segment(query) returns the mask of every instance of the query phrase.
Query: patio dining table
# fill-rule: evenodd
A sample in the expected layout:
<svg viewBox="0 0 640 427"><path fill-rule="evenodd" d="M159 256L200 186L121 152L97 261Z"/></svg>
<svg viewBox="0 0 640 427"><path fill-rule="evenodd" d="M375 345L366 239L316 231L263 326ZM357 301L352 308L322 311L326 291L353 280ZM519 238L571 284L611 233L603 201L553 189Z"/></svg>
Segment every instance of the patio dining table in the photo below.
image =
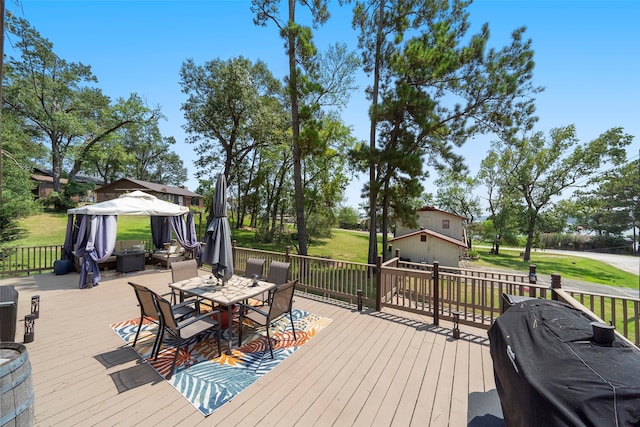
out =
<svg viewBox="0 0 640 427"><path fill-rule="evenodd" d="M266 292L276 287L275 283L268 282L261 280L256 282L258 286L253 286L253 279L234 275L223 285L220 280L209 276L200 276L173 283L168 286L179 292L181 296L185 294L208 300L218 305L227 307L229 323L227 355L231 353L232 338L232 329L231 329L233 305L239 303Z"/></svg>

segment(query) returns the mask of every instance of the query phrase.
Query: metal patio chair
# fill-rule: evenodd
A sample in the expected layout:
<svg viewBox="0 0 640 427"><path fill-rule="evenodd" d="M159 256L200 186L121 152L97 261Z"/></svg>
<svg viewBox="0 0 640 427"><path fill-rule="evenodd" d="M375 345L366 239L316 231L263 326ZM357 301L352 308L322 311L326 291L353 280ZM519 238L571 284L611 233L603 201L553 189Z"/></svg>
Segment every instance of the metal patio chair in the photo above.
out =
<svg viewBox="0 0 640 427"><path fill-rule="evenodd" d="M261 326L265 327L271 357L273 360L273 348L269 331L273 322L288 313L290 319L294 337L296 339L295 329L293 321L292 310L292 302L296 284L299 280L293 280L277 287L270 292L269 304L260 307L244 304L240 304L239 339L239 347L242 343L243 323L245 319L249 320Z"/></svg>
<svg viewBox="0 0 640 427"><path fill-rule="evenodd" d="M217 330L218 357L221 353L221 324L220 313L218 310L202 314L182 320L175 316L171 304L167 299L155 294L154 300L161 317L162 332L159 333L159 340L154 358L157 359L160 349L164 340L164 334L168 333L173 336L176 342L176 348L171 368L166 379L170 379L174 372L178 354L184 343L190 339L214 330Z"/></svg>
<svg viewBox="0 0 640 427"><path fill-rule="evenodd" d="M144 319L146 319L158 325L159 330L153 345L151 356L153 356L154 353L158 344L160 331L162 328L161 319L154 301L154 296L158 294L146 287L132 282L127 283L132 286L139 304L141 315L137 331L134 340L132 344L132 348L135 348ZM172 305L172 312L174 312L177 317L182 318L186 317L196 312L196 308L190 305L191 302L187 303Z"/></svg>

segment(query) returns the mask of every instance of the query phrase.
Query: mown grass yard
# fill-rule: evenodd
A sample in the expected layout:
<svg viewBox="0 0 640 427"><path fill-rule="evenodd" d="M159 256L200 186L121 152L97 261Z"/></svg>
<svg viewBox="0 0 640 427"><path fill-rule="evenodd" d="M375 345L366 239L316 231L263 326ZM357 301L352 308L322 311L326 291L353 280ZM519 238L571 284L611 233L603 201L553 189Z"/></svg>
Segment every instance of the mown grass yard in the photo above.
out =
<svg viewBox="0 0 640 427"><path fill-rule="evenodd" d="M529 264L535 264L539 275L561 274L563 278L578 280L620 287L630 287L638 283L638 275L625 272L600 261L576 256L561 255L543 252L532 252L532 259L527 262L523 261L519 250L502 249L498 255L491 254L489 248L478 248L480 259L473 263L474 267L486 267L499 268L527 273L529 269ZM331 237L312 241L308 251L311 256L366 263L368 250L368 233L335 229ZM34 246L63 244L67 218L66 213L44 213L20 220L20 226L25 234L23 239L6 243L2 246ZM117 240L131 240L136 239L151 240L150 222L148 217L120 216L118 220L118 229ZM291 252L296 252L294 242L277 242L266 244L256 241L254 231L247 229L236 229L232 227L232 239L236 240L237 246L279 252L285 252L287 246L291 247ZM196 230L202 240L206 229L206 218L204 213L202 217L203 225L199 223L199 216L195 214ZM379 240L379 252L381 248Z"/></svg>
<svg viewBox="0 0 640 427"><path fill-rule="evenodd" d="M638 283L638 275L623 271L608 264L592 259L577 256L549 253L542 251L532 252L530 261L523 261L519 250L501 249L499 255L491 254L489 249L479 248L480 259L474 262L474 267L496 267L525 273L529 271L529 265L534 263L538 275L549 276L554 273L559 273L564 278L602 284L619 287L636 287Z"/></svg>

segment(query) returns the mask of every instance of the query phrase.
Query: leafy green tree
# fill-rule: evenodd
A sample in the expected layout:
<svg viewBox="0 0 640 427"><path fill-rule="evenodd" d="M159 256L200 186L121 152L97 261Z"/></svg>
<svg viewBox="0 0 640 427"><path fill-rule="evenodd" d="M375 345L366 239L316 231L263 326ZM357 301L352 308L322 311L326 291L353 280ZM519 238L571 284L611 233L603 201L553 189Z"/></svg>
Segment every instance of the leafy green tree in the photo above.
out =
<svg viewBox="0 0 640 427"><path fill-rule="evenodd" d="M30 178L33 168L46 154L46 149L40 144L32 143L28 131L20 117L7 110L2 116L2 150L0 154L3 158L2 179L2 203L0 203L0 244L19 238L21 233L16 219L38 212L42 208L34 199L33 192L36 188L36 183Z"/></svg>
<svg viewBox="0 0 640 427"><path fill-rule="evenodd" d="M292 180L289 174L292 164L292 152L290 142L287 137L279 146L273 146L265 147L260 150L260 156L259 167L255 175L254 181L258 189L253 197L263 203L256 202L253 216L260 219L257 223L259 230L259 240L265 243L277 241L281 242L288 237L288 233L285 227L285 216L292 212L294 200L290 197L293 192ZM260 210L257 204L261 204L265 208Z"/></svg>
<svg viewBox="0 0 640 427"><path fill-rule="evenodd" d="M504 242L510 244L516 244L520 232L521 214L524 210L517 194L510 188L501 184L504 176L498 152L490 151L482 161L478 176L478 180L486 185L488 193L487 199L489 204L488 209L490 214L489 218L484 224L484 240L493 242L494 246L494 253L498 254L500 242Z"/></svg>
<svg viewBox="0 0 640 427"><path fill-rule="evenodd" d="M16 50L20 52L21 59L12 58L5 64L4 85L4 100L6 109L16 113L24 119L35 142L48 145L50 149L54 191L60 191L60 181L64 164L72 164L68 179L72 181L80 170L86 154L95 146L100 144L109 135L128 124L142 122L155 114L144 106L138 95L131 95L128 100L120 99L112 105L109 98L98 89L90 86L98 82L89 67L80 63L69 63L53 53L53 44L43 37L23 19L8 14L8 27L17 37Z"/></svg>
<svg viewBox="0 0 640 427"><path fill-rule="evenodd" d="M190 135L186 142L196 145L198 176L212 176L216 166L220 167L231 185L238 166L256 147L269 143L269 135L263 133L260 138L254 138L254 132L258 131L258 126L267 128L263 115L267 110L265 104L276 108L283 108L268 99L280 96L280 85L262 61L253 62L241 56L227 60L216 59L199 66L191 59L184 62L180 71L182 91L188 96L187 101L182 106L186 121L185 129Z"/></svg>
<svg viewBox="0 0 640 427"><path fill-rule="evenodd" d="M129 166L133 164L135 160L135 156L134 152L130 152L122 143L122 138L120 134L113 134L104 139L101 145L89 151L85 156L84 171L100 177L106 183L112 182L125 176Z"/></svg>
<svg viewBox="0 0 640 427"><path fill-rule="evenodd" d="M383 76L388 75L386 71L391 54L395 48L395 44L403 39L405 30L410 26L406 15L411 13L410 2L378 0L369 2L355 1L353 13L353 27L359 29L358 45L362 53L363 64L365 72L372 76L372 84L366 91L371 100L370 115L370 130L367 150L363 147L359 150L354 151L354 161L369 172L369 182L365 185L363 193L368 195L369 239L368 262L372 264L376 263L378 248L377 238L379 209L377 202L377 196L380 190L378 179L376 148L376 134L378 123L378 110L380 86ZM349 4L351 0L345 0Z"/></svg>
<svg viewBox="0 0 640 427"><path fill-rule="evenodd" d="M182 185L187 180L187 172L180 157L170 149L175 143L175 137L162 137L158 124L158 116L154 118L143 123L134 123L111 134L103 140L99 147L95 147L88 152L84 160L84 170L98 175L107 183L126 177L147 181L176 186Z"/></svg>
<svg viewBox="0 0 640 427"><path fill-rule="evenodd" d="M525 261L530 260L530 251L537 233L540 229L542 215L554 205L554 198L560 197L565 190L584 186L603 165L610 164L616 165L623 163L626 157L625 147L632 141L632 136L624 134L621 128L610 129L589 143L580 144L575 134L574 125L551 130L547 139L540 131L528 137L496 142L492 145L492 156L498 156L498 186L501 192L518 197L520 202L526 207L522 212L522 231L527 238L524 256Z"/></svg>
<svg viewBox="0 0 640 427"><path fill-rule="evenodd" d="M632 230L634 242L637 238L637 229L640 225L640 168L637 161L632 161L597 176L593 181L594 188L587 191L577 191L573 206L578 222L583 228L596 232L600 235L607 234L620 235L628 230Z"/></svg>
<svg viewBox="0 0 640 427"><path fill-rule="evenodd" d="M339 206L337 213L337 217L338 223L340 228L347 229L354 229L358 228L359 224L359 215L357 209L350 206Z"/></svg>
<svg viewBox="0 0 640 427"><path fill-rule="evenodd" d="M502 136L510 136L518 126L528 130L534 121L532 95L542 90L530 84L534 65L530 41L523 40L524 28L513 31L511 44L499 50L487 49L489 30L486 23L478 34L468 36L468 1L438 2L400 1L376 2L378 14L364 15L358 14L366 9L365 5L356 5L356 21L361 29L361 44L377 54L364 63L367 70L379 70L373 81L380 83L380 100L375 100L372 106L372 134L368 153L363 154L369 160L370 180L368 189L371 201L382 203L382 234L386 235L392 194L408 180L426 176L426 170L416 171L416 157L427 158L427 164L436 169L449 168L462 171L461 158L454 154L453 147L461 145L475 134L492 132ZM380 130L379 140L372 144L375 130ZM403 200L395 199L400 207ZM409 154L400 158L399 153Z"/></svg>
<svg viewBox="0 0 640 427"><path fill-rule="evenodd" d="M311 28L300 24L296 14L296 7L298 2L308 10L314 27L324 24L329 17L326 0L289 0L285 2L287 9L286 15L280 13L281 0L252 0L252 10L255 14L254 23L258 25L265 26L270 22L276 25L281 36L284 40L288 59L289 71L287 82L291 114L292 142L293 150L293 173L294 179L296 220L298 231L298 250L301 255L307 255L307 233L304 206L304 193L302 171L302 160L303 154L301 136L301 119L304 119L305 112L300 103L301 99L305 94L314 89L315 66L313 59L317 52L316 48L312 40L313 36Z"/></svg>
<svg viewBox="0 0 640 427"><path fill-rule="evenodd" d="M457 173L452 170L443 170L439 172L439 177L434 183L437 188L437 206L442 209L455 214L466 218L468 224L474 223L476 219L481 213L481 205L480 198L475 194L475 190L478 186L478 181L474 178L464 174Z"/></svg>
<svg viewBox="0 0 640 427"><path fill-rule="evenodd" d="M334 45L324 52L318 52L313 42L313 34L311 28L301 24L296 14L298 5L302 5L311 24L315 29L329 18L326 0L303 1L293 0L286 2L274 0L252 0L252 10L255 14L254 24L265 26L269 23L275 24L283 38L289 63L289 72L286 79L288 100L291 113L290 119L292 155L297 247L298 253L306 255L310 237L329 234L335 215L335 205L346 185L343 169L344 145L354 144L349 129L343 124L336 113L346 105L350 92L355 89L354 72L359 65L358 57L347 51L345 44ZM280 12L280 5L286 5L286 12Z"/></svg>

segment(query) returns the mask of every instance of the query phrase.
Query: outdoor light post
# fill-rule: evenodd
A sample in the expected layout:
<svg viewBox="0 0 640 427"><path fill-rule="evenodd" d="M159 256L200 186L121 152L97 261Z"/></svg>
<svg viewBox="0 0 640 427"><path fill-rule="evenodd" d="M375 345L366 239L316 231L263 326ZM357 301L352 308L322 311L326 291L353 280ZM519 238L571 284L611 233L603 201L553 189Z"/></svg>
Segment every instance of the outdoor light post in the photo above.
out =
<svg viewBox="0 0 640 427"><path fill-rule="evenodd" d="M31 313L36 319L39 318L39 312L40 296L38 295L33 295L31 299Z"/></svg>
<svg viewBox="0 0 640 427"><path fill-rule="evenodd" d="M536 284L537 282L536 266L532 264L532 265L529 266L529 274L528 276L530 285L531 284Z"/></svg>

